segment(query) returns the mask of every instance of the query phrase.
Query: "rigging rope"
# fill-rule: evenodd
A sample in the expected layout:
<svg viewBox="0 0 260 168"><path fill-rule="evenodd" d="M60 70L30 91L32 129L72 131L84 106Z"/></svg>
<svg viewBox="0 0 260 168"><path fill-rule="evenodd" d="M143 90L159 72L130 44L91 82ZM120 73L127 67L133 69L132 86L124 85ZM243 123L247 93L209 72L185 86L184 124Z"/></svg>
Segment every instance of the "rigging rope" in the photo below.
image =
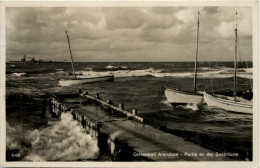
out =
<svg viewBox="0 0 260 168"><path fill-rule="evenodd" d="M238 44L237 42L238 46L238 52L240 59L241 63L243 61L241 55L240 44L238 39ZM252 81L251 77L249 80L250 84L251 89L250 87L251 91L253 87ZM246 60L244 61L245 63L248 70L248 64ZM240 40L243 41L243 39ZM245 89L247 89L246 87Z"/></svg>
<svg viewBox="0 0 260 168"><path fill-rule="evenodd" d="M210 80L211 84L211 88L213 94L214 92L213 83L213 79L211 74L211 82ZM211 69L210 62L208 62L209 66L209 69Z"/></svg>

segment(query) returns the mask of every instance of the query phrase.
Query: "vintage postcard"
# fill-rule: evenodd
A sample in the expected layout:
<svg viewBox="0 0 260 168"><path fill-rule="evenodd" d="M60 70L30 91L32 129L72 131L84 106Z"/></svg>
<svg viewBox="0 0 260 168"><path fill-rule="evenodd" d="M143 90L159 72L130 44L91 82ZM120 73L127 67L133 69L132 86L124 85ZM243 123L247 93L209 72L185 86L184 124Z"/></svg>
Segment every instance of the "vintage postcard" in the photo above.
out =
<svg viewBox="0 0 260 168"><path fill-rule="evenodd" d="M1 110L1 167L237 167L251 168L259 166L259 66L258 1L252 1L139 1L89 1L67 2L6 2L1 2Z"/></svg>

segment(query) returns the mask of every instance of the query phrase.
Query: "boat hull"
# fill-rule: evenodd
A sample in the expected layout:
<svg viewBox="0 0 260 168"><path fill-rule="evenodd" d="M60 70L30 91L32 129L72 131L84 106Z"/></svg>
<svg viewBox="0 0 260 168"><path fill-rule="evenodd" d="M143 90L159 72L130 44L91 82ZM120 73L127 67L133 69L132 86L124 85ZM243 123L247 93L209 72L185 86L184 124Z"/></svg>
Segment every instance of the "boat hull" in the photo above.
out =
<svg viewBox="0 0 260 168"><path fill-rule="evenodd" d="M187 104L201 104L201 103L203 99L202 95L198 94L192 94L194 93L180 91L178 90L165 88L165 95L167 99L167 100L171 105L176 106L174 105Z"/></svg>
<svg viewBox="0 0 260 168"><path fill-rule="evenodd" d="M205 92L203 93L205 101L209 105L207 106L212 106L217 107L223 109L227 111L230 111L240 113L253 114L253 107L252 103L240 102L234 102L236 101L221 98L211 95Z"/></svg>
<svg viewBox="0 0 260 168"><path fill-rule="evenodd" d="M113 81L114 77L115 76L111 75L109 76L103 76L84 78L69 79L63 80L59 80L59 84L62 86L67 86L80 84L89 83L104 81Z"/></svg>

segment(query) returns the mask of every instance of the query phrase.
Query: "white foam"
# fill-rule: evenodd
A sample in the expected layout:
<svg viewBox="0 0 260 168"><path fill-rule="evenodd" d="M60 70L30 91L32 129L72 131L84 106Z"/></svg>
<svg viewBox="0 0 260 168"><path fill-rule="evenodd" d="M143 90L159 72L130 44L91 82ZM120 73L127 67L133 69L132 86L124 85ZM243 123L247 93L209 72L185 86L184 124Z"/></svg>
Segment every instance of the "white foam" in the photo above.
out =
<svg viewBox="0 0 260 168"><path fill-rule="evenodd" d="M164 77L186 78L193 78L195 73L191 72L166 72L162 69L158 70L154 70L153 68L148 68L150 69L138 70L128 70L108 71L104 72L88 71L82 71L83 75L86 76L94 76L105 75L114 74L115 77L126 77L145 76ZM228 78L233 77L233 69L231 68L224 68L224 69L202 72L198 72L197 75L198 78ZM250 79L252 78L252 73L248 70L240 68L242 69L238 69L245 72L239 72L238 71L237 76Z"/></svg>
<svg viewBox="0 0 260 168"><path fill-rule="evenodd" d="M165 105L169 107L173 107L172 106L166 99L161 101L160 102L160 103Z"/></svg>
<svg viewBox="0 0 260 168"><path fill-rule="evenodd" d="M111 70L122 69L127 69L129 67L125 66L117 66L109 65L104 68Z"/></svg>
<svg viewBox="0 0 260 168"><path fill-rule="evenodd" d="M21 149L21 147L19 139L15 137L20 137L20 130L14 128L10 126L8 122L6 122L6 143L7 149L11 150L16 149Z"/></svg>
<svg viewBox="0 0 260 168"><path fill-rule="evenodd" d="M50 73L53 75L57 75L55 74L62 75L68 75L69 73L65 71L61 70L58 71L54 73Z"/></svg>
<svg viewBox="0 0 260 168"><path fill-rule="evenodd" d="M119 136L119 135L123 133L123 131L119 130L115 132L110 135L111 138L115 138Z"/></svg>
<svg viewBox="0 0 260 168"><path fill-rule="evenodd" d="M89 70L93 70L93 68L85 68L83 69Z"/></svg>
<svg viewBox="0 0 260 168"><path fill-rule="evenodd" d="M107 68L105 69L111 69L116 68L114 66L110 65L109 65L105 67Z"/></svg>
<svg viewBox="0 0 260 168"><path fill-rule="evenodd" d="M94 140L90 135L85 133L83 129L78 125L77 121L73 120L72 115L68 113L62 113L61 120L51 127L41 130L35 130L29 133L28 138L32 145L32 149L29 154L25 159L26 160L38 161L45 160L53 160L70 161L92 159L96 159L99 154L99 149L97 145L97 140Z"/></svg>
<svg viewBox="0 0 260 168"><path fill-rule="evenodd" d="M12 73L13 76L23 76L27 73L22 72L24 73Z"/></svg>
<svg viewBox="0 0 260 168"><path fill-rule="evenodd" d="M89 134L85 133L82 127L78 123L77 121L73 120L72 115L68 113L62 113L60 122L59 120L51 126L41 130L35 129L36 130L26 132L23 137L23 141L31 146L27 148L24 146L20 149L21 143L21 139L17 140L16 135L20 132L11 127L7 123L7 145L8 149L15 149L22 150L29 154L23 160L36 161L71 161L92 159L96 159L99 155L99 149L97 145L97 140L92 138Z"/></svg>
<svg viewBox="0 0 260 168"><path fill-rule="evenodd" d="M186 109L190 109L194 111L198 111L199 109L197 104L188 104L184 106L182 106Z"/></svg>

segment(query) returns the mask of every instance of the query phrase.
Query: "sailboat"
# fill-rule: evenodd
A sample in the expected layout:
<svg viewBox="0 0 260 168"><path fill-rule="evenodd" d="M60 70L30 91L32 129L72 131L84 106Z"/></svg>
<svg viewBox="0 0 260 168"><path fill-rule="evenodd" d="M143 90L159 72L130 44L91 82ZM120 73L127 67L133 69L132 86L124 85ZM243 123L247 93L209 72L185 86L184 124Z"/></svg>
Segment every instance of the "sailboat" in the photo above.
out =
<svg viewBox="0 0 260 168"><path fill-rule="evenodd" d="M236 18L235 37L235 47L234 66L234 86L233 97L217 94L209 94L205 92L203 92L204 98L208 106L213 106L229 111L236 112L240 113L253 114L253 105L252 101L247 100L237 96L237 52L238 35L237 18L237 11L236 13Z"/></svg>
<svg viewBox="0 0 260 168"><path fill-rule="evenodd" d="M68 43L71 59L72 70L73 76L69 78L65 79L61 79L59 80L59 84L62 86L67 86L79 84L90 83L102 81L113 81L114 77L114 75L100 76L88 77L84 77L76 76L74 68L73 58L70 43L69 36L67 31L65 31L67 37Z"/></svg>
<svg viewBox="0 0 260 168"><path fill-rule="evenodd" d="M200 13L198 10L198 14L197 31L196 50L194 70L194 85L193 92L183 91L179 90L181 89L171 88L165 88L164 92L168 102L172 105L175 106L175 105L188 104L199 104L202 102L203 98L202 94L197 93L196 87L197 79L197 62L198 54L199 36L199 28L200 22L199 17Z"/></svg>

